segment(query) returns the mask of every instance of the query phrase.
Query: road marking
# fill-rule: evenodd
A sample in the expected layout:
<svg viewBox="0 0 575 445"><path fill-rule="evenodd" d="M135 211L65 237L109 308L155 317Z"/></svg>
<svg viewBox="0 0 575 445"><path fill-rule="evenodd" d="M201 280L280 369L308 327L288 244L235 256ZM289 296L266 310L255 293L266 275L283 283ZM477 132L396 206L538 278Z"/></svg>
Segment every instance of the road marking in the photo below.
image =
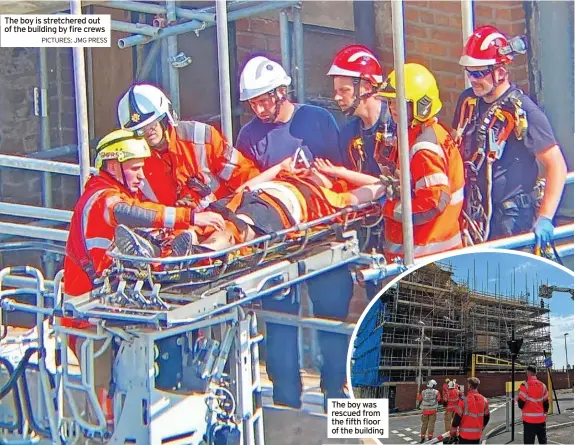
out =
<svg viewBox="0 0 575 445"><path fill-rule="evenodd" d="M410 437L403 437L403 440L407 441L411 441L414 440Z"/></svg>
<svg viewBox="0 0 575 445"><path fill-rule="evenodd" d="M406 431L410 431L411 433L412 429L410 428L405 428Z"/></svg>
<svg viewBox="0 0 575 445"><path fill-rule="evenodd" d="M396 434L398 433L398 430L392 430L391 433Z"/></svg>
<svg viewBox="0 0 575 445"><path fill-rule="evenodd" d="M401 433L397 433L397 436L402 437L402 438L406 436L406 435Z"/></svg>

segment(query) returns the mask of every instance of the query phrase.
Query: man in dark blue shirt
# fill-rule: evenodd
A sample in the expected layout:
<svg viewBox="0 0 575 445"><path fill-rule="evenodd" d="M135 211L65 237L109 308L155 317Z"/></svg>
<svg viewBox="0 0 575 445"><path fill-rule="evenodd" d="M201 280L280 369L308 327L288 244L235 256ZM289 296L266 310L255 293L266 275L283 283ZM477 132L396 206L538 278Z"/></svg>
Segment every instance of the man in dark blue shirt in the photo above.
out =
<svg viewBox="0 0 575 445"><path fill-rule="evenodd" d="M351 118L340 130L340 149L343 159L343 165L356 171L377 176L381 174L384 167L394 174L396 157L393 141L395 126L387 107L387 102L380 99L374 94L383 81L382 67L370 50L362 45L351 45L344 48L337 54L327 75L333 78L334 98L344 114ZM372 230L366 248L368 252L381 247L381 226ZM369 301L374 297L382 286L370 282L366 282L366 294ZM369 234L363 230L362 234L365 238Z"/></svg>
<svg viewBox="0 0 575 445"><path fill-rule="evenodd" d="M458 101L453 122L456 139L461 143L461 148L466 167L466 200L463 224L464 234L474 243L531 231L535 233L537 245L543 248L551 241L554 227L552 222L564 187L567 170L563 155L554 135L550 124L542 110L509 80L508 65L512 62L514 55L523 53L522 42L518 37L509 39L492 26L481 26L468 39L460 62L472 86L464 91ZM545 183L536 188L539 169L536 161L540 162L545 171ZM544 192L542 199L536 196Z"/></svg>
<svg viewBox="0 0 575 445"><path fill-rule="evenodd" d="M294 156L300 147L309 163L316 157L328 159L341 166L342 160L338 144L338 128L334 118L329 112L321 108L304 104L294 104L287 98L287 88L292 81L281 65L258 55L247 62L240 77L240 100L248 101L255 117L240 130L235 147L254 162L262 171ZM273 383L273 403L300 408L302 388L299 363L297 327L266 322L267 331L266 335L267 351L266 365L268 374ZM353 294L353 281L346 265L330 272L308 280L308 290L315 316L344 321L348 314L350 301ZM345 398L342 389L346 379L346 364L348 345L347 336L328 332L318 331L318 339L322 355L321 376L321 386L326 398ZM298 315L300 304L293 293L280 300L268 297L263 299L263 309Z"/></svg>

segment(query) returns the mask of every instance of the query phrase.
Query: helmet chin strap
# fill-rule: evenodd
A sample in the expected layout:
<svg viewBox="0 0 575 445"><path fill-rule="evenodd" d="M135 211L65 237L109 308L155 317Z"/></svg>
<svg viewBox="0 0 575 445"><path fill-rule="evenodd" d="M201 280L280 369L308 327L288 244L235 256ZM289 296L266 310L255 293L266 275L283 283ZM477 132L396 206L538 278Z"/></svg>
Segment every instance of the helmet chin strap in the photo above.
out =
<svg viewBox="0 0 575 445"><path fill-rule="evenodd" d="M262 122L267 123L275 123L279 115L281 109L281 105L285 102L287 98L284 96L280 96L277 91L278 90L277 88L268 94L275 98L275 107L273 115L265 119L262 119Z"/></svg>
<svg viewBox="0 0 575 445"><path fill-rule="evenodd" d="M503 80L497 81L495 78L495 70L500 67L497 67L495 64L491 69L491 76L493 85L489 92L484 95L485 96L489 96L494 93L496 88L501 84L504 82L505 78L501 79Z"/></svg>
<svg viewBox="0 0 575 445"><path fill-rule="evenodd" d="M372 96L376 92L372 87L372 91L363 94L359 94L361 90L359 90L361 79L357 78L353 78L354 90L354 100L351 105L343 110L342 111L343 114L348 117L354 115L361 101L362 100L367 99Z"/></svg>

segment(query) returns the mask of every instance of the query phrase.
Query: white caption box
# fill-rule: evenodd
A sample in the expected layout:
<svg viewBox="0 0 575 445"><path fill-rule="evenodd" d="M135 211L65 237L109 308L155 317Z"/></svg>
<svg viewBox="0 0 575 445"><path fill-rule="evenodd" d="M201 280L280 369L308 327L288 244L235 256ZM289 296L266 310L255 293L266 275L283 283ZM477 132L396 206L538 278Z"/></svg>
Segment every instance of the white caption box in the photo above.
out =
<svg viewBox="0 0 575 445"><path fill-rule="evenodd" d="M0 15L0 47L111 47L111 20L110 15L84 15L54 14L42 15L27 14L23 15Z"/></svg>
<svg viewBox="0 0 575 445"><path fill-rule="evenodd" d="M389 438L389 422L388 399L328 399L328 425L327 438Z"/></svg>

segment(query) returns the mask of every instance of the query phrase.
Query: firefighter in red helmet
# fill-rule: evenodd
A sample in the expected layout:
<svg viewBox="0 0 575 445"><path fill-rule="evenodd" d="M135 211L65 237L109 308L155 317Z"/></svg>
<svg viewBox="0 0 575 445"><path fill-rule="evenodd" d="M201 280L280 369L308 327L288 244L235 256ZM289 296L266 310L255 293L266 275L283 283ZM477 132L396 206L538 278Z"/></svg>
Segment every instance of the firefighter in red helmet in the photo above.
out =
<svg viewBox="0 0 575 445"><path fill-rule="evenodd" d="M567 172L565 161L550 124L542 110L509 79L509 67L515 56L527 52L524 37L509 38L492 26L481 26L468 39L459 62L464 68L471 87L463 92L458 101L453 122L456 139L460 143L466 169L466 201L462 218L462 229L467 245L530 231L535 233L537 246L545 248L552 240L554 226L552 221L560 200ZM536 160L540 162L545 171L543 180L538 178L538 168Z"/></svg>

